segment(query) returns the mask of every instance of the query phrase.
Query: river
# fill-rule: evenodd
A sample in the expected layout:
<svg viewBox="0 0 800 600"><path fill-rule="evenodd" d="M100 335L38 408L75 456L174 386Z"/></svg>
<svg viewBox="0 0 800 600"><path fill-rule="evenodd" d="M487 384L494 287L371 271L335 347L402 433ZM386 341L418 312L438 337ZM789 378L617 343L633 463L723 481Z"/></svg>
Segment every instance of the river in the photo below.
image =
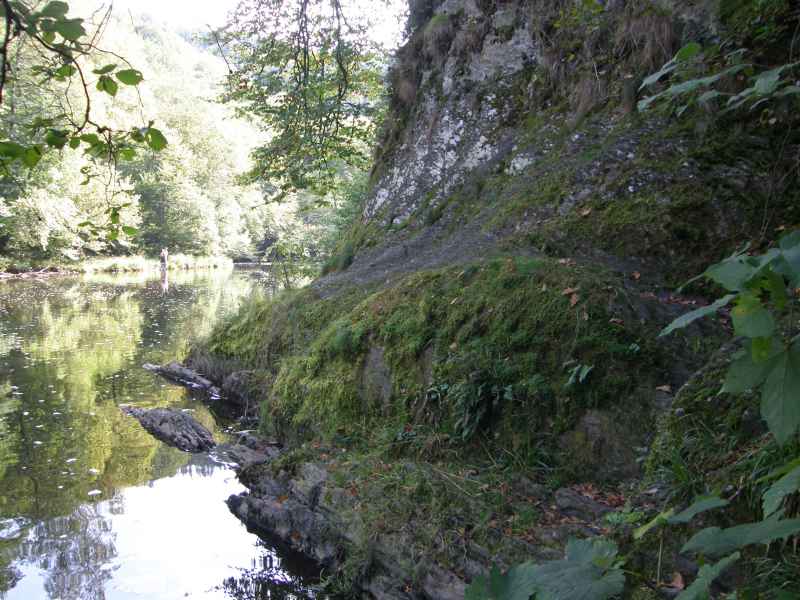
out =
<svg viewBox="0 0 800 600"><path fill-rule="evenodd" d="M230 427L184 389L168 384L141 368L144 363L163 363L181 356L192 339L204 335L252 293L269 293L271 280L264 273L215 271L171 274L169 283L144 274L37 280L8 280L0 283L0 597L4 600L74 600L312 598L312 579L301 565L285 562L272 547L246 531L223 502L230 495L244 490L228 466L206 455L191 456L158 442L118 409L120 404L187 409L223 442Z"/></svg>

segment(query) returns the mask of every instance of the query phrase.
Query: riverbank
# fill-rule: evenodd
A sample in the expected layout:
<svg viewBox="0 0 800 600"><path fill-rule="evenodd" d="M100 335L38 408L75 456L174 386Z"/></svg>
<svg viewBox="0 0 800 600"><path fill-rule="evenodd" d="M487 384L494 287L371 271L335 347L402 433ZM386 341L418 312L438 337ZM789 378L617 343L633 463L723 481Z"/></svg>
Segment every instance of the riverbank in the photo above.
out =
<svg viewBox="0 0 800 600"><path fill-rule="evenodd" d="M25 261L15 262L11 259L4 259L0 264L0 278L24 278L59 275L102 273L118 273L157 272L161 270L160 260L141 256L120 256L118 257L100 257L72 262L46 261ZM170 255L168 270L232 269L234 264L231 258L223 256L197 256L181 254Z"/></svg>

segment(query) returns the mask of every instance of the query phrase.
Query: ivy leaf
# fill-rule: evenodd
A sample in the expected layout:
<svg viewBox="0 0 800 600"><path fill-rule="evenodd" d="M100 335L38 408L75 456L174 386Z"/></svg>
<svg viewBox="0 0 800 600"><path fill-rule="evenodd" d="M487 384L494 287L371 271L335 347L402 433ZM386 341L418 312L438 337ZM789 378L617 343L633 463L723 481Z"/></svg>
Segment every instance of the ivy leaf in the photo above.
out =
<svg viewBox="0 0 800 600"><path fill-rule="evenodd" d="M750 338L767 338L771 337L775 330L775 322L771 312L766 309L758 297L751 293L746 293L741 295L737 298L736 305L731 314L735 331L735 334Z"/></svg>
<svg viewBox="0 0 800 600"><path fill-rule="evenodd" d="M118 85L112 78L107 75L102 75L99 79L96 86L99 91L102 91L107 93L113 97L116 96L118 89Z"/></svg>
<svg viewBox="0 0 800 600"><path fill-rule="evenodd" d="M125 85L134 86L138 85L144 79L142 74L140 71L133 69L128 69L124 70L121 70L116 73L116 76L119 81Z"/></svg>
<svg viewBox="0 0 800 600"><path fill-rule="evenodd" d="M683 328L695 321L708 315L713 314L736 298L736 294L729 294L708 306L697 309L679 317L667 326L658 336L661 337L668 335L678 329Z"/></svg>
<svg viewBox="0 0 800 600"><path fill-rule="evenodd" d="M748 523L724 529L717 527L706 528L694 535L682 548L681 553L694 552L714 557L723 555L743 547L756 544L768 544L775 540L782 539L800 532L800 519L782 520L771 518L754 523Z"/></svg>
<svg viewBox="0 0 800 600"><path fill-rule="evenodd" d="M736 552L713 565L705 564L700 570L697 577L693 583L678 596L676 600L705 600L709 597L708 592L714 581L728 568L740 558L740 553Z"/></svg>
<svg viewBox="0 0 800 600"><path fill-rule="evenodd" d="M715 496L709 497L701 497L696 499L694 503L683 511L666 519L671 524L682 524L687 523L697 515L710 510L727 506L729 503L728 501Z"/></svg>
<svg viewBox="0 0 800 600"><path fill-rule="evenodd" d="M784 498L800 490L800 466L797 467L785 475L764 492L762 499L762 507L765 518L779 513Z"/></svg>
<svg viewBox="0 0 800 600"><path fill-rule="evenodd" d="M157 151L163 150L168 144L167 140L161 131L153 127L149 127L144 137L147 144L152 150Z"/></svg>
<svg viewBox="0 0 800 600"><path fill-rule="evenodd" d="M800 345L796 342L790 349L777 357L775 365L768 375L762 392L761 413L768 425L770 430L780 444L786 444L800 427Z"/></svg>
<svg viewBox="0 0 800 600"><path fill-rule="evenodd" d="M76 41L86 34L86 32L82 24L84 19L66 19L55 21L54 29L65 39L69 41Z"/></svg>

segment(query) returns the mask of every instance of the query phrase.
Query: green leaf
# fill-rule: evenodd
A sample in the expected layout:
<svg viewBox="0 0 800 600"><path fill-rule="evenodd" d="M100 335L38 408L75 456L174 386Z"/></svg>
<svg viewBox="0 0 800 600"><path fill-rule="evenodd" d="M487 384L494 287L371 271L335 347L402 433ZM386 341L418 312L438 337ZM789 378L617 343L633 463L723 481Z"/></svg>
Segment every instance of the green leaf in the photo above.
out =
<svg viewBox="0 0 800 600"><path fill-rule="evenodd" d="M37 13L41 16L57 19L63 19L67 14L69 10L69 6L66 2L58 1L51 1L42 9Z"/></svg>
<svg viewBox="0 0 800 600"><path fill-rule="evenodd" d="M800 490L800 466L799 466L785 475L764 492L762 499L762 507L765 518L776 514L781 508L784 498Z"/></svg>
<svg viewBox="0 0 800 600"><path fill-rule="evenodd" d="M695 57L702 51L702 47L699 43L695 42L690 42L683 47L677 52L675 56L675 60L679 62L685 62Z"/></svg>
<svg viewBox="0 0 800 600"><path fill-rule="evenodd" d="M777 357L773 368L768 375L762 392L761 411L762 416L766 421L770 430L780 444L784 444L791 439L800 426L800 349L796 343L787 351Z"/></svg>
<svg viewBox="0 0 800 600"><path fill-rule="evenodd" d="M77 68L71 64L65 64L55 71L54 75L58 78L67 78L71 77L77 73Z"/></svg>
<svg viewBox="0 0 800 600"><path fill-rule="evenodd" d="M129 147L126 147L119 149L118 154L120 159L126 161L130 161L135 159L136 153L134 149Z"/></svg>
<svg viewBox="0 0 800 600"><path fill-rule="evenodd" d="M134 227L130 226L123 225L121 228L124 233L129 236L133 236L137 234L138 233L138 229Z"/></svg>
<svg viewBox="0 0 800 600"><path fill-rule="evenodd" d="M69 141L69 145L71 149L76 149L80 146L81 140L78 138L71 138Z"/></svg>
<svg viewBox="0 0 800 600"><path fill-rule="evenodd" d="M784 351L783 346L773 338L769 338L769 346L764 360L758 361L754 355L755 351L750 348L755 348L757 340L747 342L744 350L739 357L732 362L727 373L725 381L721 390L723 393L740 394L756 388L763 383L767 376L775 366L776 362L775 358Z"/></svg>
<svg viewBox="0 0 800 600"><path fill-rule="evenodd" d="M63 38L69 41L76 41L86 34L86 32L83 26L83 19L65 19L56 21L54 28Z"/></svg>
<svg viewBox="0 0 800 600"><path fill-rule="evenodd" d="M649 522L636 529L633 534L634 540L639 540L652 530L662 525L667 523L670 518L674 515L674 507L660 513Z"/></svg>
<svg viewBox="0 0 800 600"><path fill-rule="evenodd" d="M727 506L729 501L713 496L711 497L703 497L696 499L694 503L683 511L667 519L670 524L682 524L687 523L697 515L710 510Z"/></svg>
<svg viewBox="0 0 800 600"><path fill-rule="evenodd" d="M678 329L683 328L695 321L708 315L716 313L719 309L730 303L736 296L736 294L729 294L708 306L697 309L679 317L667 326L658 336L661 337L668 335Z"/></svg>
<svg viewBox="0 0 800 600"><path fill-rule="evenodd" d="M466 590L464 600L528 600L531 595L532 584L529 574L531 569L536 566L531 563L525 563L509 570L506 574L502 575L497 567L493 568L488 576L478 577Z"/></svg>
<svg viewBox="0 0 800 600"><path fill-rule="evenodd" d="M63 148L67 143L67 133L64 131L52 129L47 132L45 136L45 142L50 146L59 149Z"/></svg>
<svg viewBox="0 0 800 600"><path fill-rule="evenodd" d="M681 553L694 552L714 557L721 556L737 549L756 544L768 544L776 540L788 537L800 532L800 519L782 520L771 518L759 522L740 525L725 529L714 527L703 529L692 537L682 548Z"/></svg>
<svg viewBox="0 0 800 600"><path fill-rule="evenodd" d="M40 146L33 146L26 149L22 157L22 160L25 165L30 168L34 168L40 161L43 155L42 150Z"/></svg>
<svg viewBox="0 0 800 600"><path fill-rule="evenodd" d="M735 332L738 335L750 338L769 338L775 332L775 322L771 312L764 308L763 304L758 297L751 293L744 293L739 296L736 301L736 305L731 313Z"/></svg>
<svg viewBox="0 0 800 600"><path fill-rule="evenodd" d="M570 540L567 545L565 559L546 563L532 568L529 574L533 582L537 600L605 600L621 593L624 589L625 579L623 571L614 566L618 551L615 543L601 538L590 540Z"/></svg>
<svg viewBox="0 0 800 600"><path fill-rule="evenodd" d="M4 141L0 143L0 157L4 157L12 160L22 158L25 152L25 148L16 142Z"/></svg>
<svg viewBox="0 0 800 600"><path fill-rule="evenodd" d="M540 564L527 563L517 566L503 576L495 567L488 577L480 577L466 589L465 600L528 600L534 593L537 600L605 600L621 593L624 587L625 580L623 571L616 566L618 550L615 544L602 538L590 540L570 540L567 545L565 559Z"/></svg>
<svg viewBox="0 0 800 600"><path fill-rule="evenodd" d="M117 65L115 64L108 64L101 68L91 71L95 74L100 75L104 75L110 73L116 69Z"/></svg>
<svg viewBox="0 0 800 600"><path fill-rule="evenodd" d="M124 70L119 70L116 74L117 79L122 83L126 85L135 86L139 84L144 79L142 74L140 71L133 69L128 69Z"/></svg>
<svg viewBox="0 0 800 600"><path fill-rule="evenodd" d="M706 270L704 274L707 278L711 279L719 284L729 291L739 291L744 289L746 283L755 276L756 272L755 268L747 262L747 255L743 254L737 254L713 265Z"/></svg>
<svg viewBox="0 0 800 600"><path fill-rule="evenodd" d="M157 151L163 150L168 144L167 140L160 130L149 126L145 135L145 140L147 144L152 150Z"/></svg>
<svg viewBox="0 0 800 600"><path fill-rule="evenodd" d="M707 600L709 590L714 581L728 568L740 559L740 554L737 552L729 556L712 565L707 564L702 566L695 581L677 597L677 600Z"/></svg>
<svg viewBox="0 0 800 600"><path fill-rule="evenodd" d="M112 78L107 75L102 75L99 79L96 86L99 91L102 91L107 93L113 97L116 96L118 89L118 85Z"/></svg>

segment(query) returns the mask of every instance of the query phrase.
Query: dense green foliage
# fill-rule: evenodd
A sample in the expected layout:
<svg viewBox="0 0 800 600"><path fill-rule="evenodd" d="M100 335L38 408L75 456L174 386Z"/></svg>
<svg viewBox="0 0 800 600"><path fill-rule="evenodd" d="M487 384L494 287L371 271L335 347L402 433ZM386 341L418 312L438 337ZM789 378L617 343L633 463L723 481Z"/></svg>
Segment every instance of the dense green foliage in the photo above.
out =
<svg viewBox="0 0 800 600"><path fill-rule="evenodd" d="M385 52L369 36L367 15L343 5L340 1L271 0L263 2L241 2L224 31L213 35L230 68L223 100L240 104L240 113L248 116L269 135L269 140L254 151L249 180L265 182L278 201L296 190L309 189L321 196L328 195L349 172L368 170L376 127L382 110L382 74L386 61Z"/></svg>
<svg viewBox="0 0 800 600"><path fill-rule="evenodd" d="M250 256L276 226L258 188L239 185L236 176L246 168L248 151L258 139L244 122L234 119L231 111L216 104L217 85L224 75L224 64L209 53L148 20L135 22L106 13L100 23L81 22L82 31L105 49L75 48L75 68L37 65L38 56L20 36L13 79L8 80L0 121L5 132L22 147L51 148L35 161L16 160L8 163L2 183L2 253L14 261L30 259L76 259L97 254L125 254L138 250L154 254L167 245L173 252ZM115 132L126 124L142 119L142 113L157 116L160 129L148 127L127 132L125 139ZM67 107L91 109L92 120L71 131L74 119ZM79 77L78 65L87 73L85 94L68 79ZM94 2L74 2L72 8L82 14L94 14ZM122 55L139 69L120 67ZM47 78L42 82L39 73L46 68Z"/></svg>

